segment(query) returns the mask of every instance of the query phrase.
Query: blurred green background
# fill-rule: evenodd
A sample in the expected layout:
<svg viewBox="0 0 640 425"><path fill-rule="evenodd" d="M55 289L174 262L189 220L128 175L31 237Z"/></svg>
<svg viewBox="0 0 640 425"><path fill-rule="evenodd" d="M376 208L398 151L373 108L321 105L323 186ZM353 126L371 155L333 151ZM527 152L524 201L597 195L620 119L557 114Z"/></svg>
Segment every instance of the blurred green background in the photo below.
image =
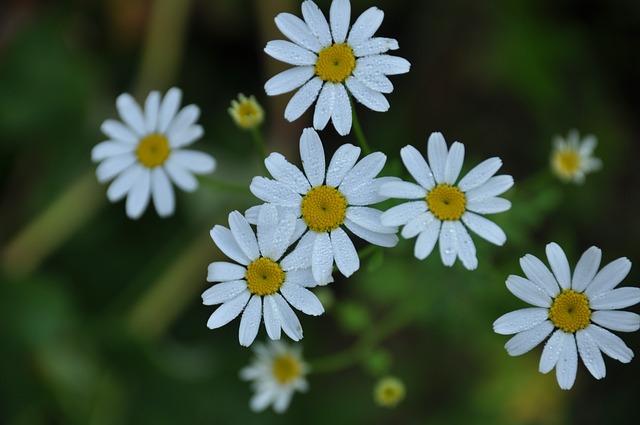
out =
<svg viewBox="0 0 640 425"><path fill-rule="evenodd" d="M227 212L256 204L254 197L202 184L195 194L178 193L177 214L162 221L151 207L138 222L125 217L124 203L108 204L105 187L96 182L89 151L105 137L98 130L103 119L116 118L115 97L127 90L142 102L151 89L183 88L184 102L200 105L205 136L193 147L213 154L219 162L214 178L247 186L253 176L264 174L249 135L235 128L226 110L237 93L254 94L267 110L267 146L299 164L297 149L301 129L311 124L311 112L292 124L284 120L283 111L290 94L267 99L262 88L265 80L286 67L261 52L267 40L283 38L272 21L278 12L289 11L300 16L299 1L287 0L74 0L8 0L0 6L0 421L7 425L235 423L502 424L634 424L639 400L640 362L623 365L606 357L607 378L596 382L581 364L573 390L560 391L553 375L536 372L541 348L512 359L502 347L508 338L492 333L492 322L503 313L526 306L507 291L503 282L509 274L522 274L517 259L528 252L543 258L547 242L561 243L573 265L589 245L603 248L603 264L625 255L636 265L622 285L637 285L640 196L637 159L640 155L640 3L636 1L556 0L491 1L431 0L424 1L352 0L352 20L372 4L385 11L385 20L376 35L397 38L401 48L396 54L411 61L411 73L394 77L390 112L380 114L358 106L359 117L372 147L389 155L388 173L401 173L399 149L409 143L423 150L429 133L441 130L449 142L460 140L466 144L465 171L489 156L500 156L505 164L500 172L513 175L517 184L507 194L513 210L493 217L509 236L502 249L475 237L480 265L476 271L443 267L436 252L422 263L411 256L415 240L403 241L394 249L376 249L351 279L340 278L325 291L327 313L317 319L299 314L305 331L304 356L315 365L356 344L343 369L309 375L310 392L296 395L286 415L249 412L250 385L238 379L238 370L249 362L252 351L237 344L238 320L214 332L205 327L213 308L201 305L208 262L223 259L207 233L216 224L227 225ZM603 171L589 175L584 186L563 185L549 176L548 159L553 134L565 135L570 128L599 137L596 155L604 161ZM401 377L407 388L407 397L392 410L376 406L371 395L376 379L386 373ZM340 138L330 126L320 134L328 151L354 138ZM638 333L621 336L636 353L640 352ZM329 0L317 1L328 14Z"/></svg>

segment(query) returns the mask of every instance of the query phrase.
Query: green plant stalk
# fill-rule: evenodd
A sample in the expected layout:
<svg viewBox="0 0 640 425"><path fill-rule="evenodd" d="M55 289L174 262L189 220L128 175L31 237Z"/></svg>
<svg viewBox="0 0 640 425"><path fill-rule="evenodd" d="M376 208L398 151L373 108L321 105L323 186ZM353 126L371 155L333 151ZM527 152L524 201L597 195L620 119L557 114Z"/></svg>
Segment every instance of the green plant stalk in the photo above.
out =
<svg viewBox="0 0 640 425"><path fill-rule="evenodd" d="M350 96L350 100L352 112L352 125L356 139L363 152L364 156L370 154L372 151L365 137L363 132L356 112L355 103Z"/></svg>

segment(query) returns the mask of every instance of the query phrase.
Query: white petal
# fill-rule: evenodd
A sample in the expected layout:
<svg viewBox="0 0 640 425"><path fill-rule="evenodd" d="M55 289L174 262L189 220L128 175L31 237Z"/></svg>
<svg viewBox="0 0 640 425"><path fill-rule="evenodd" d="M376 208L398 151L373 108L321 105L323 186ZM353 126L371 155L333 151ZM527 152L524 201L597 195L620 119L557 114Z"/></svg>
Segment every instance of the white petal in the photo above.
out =
<svg viewBox="0 0 640 425"><path fill-rule="evenodd" d="M204 135L204 129L199 125L192 125L188 127L179 131L174 131L169 135L169 144L172 149L177 149L186 146L190 145Z"/></svg>
<svg viewBox="0 0 640 425"><path fill-rule="evenodd" d="M417 259L422 260L429 256L433 250L440 234L441 222L438 220L433 219L432 221L427 223L423 231L419 233L419 234L414 247L414 254ZM403 237L405 236L403 232Z"/></svg>
<svg viewBox="0 0 640 425"><path fill-rule="evenodd" d="M210 282L221 282L244 279L246 274L246 268L234 263L224 262L213 262L208 265L208 274L206 280Z"/></svg>
<svg viewBox="0 0 640 425"><path fill-rule="evenodd" d="M136 158L133 154L134 146L131 145L133 144L116 141L110 141L105 141L100 143L93 148L91 154L91 158L93 162L98 162L125 154L129 154L129 157Z"/></svg>
<svg viewBox="0 0 640 425"><path fill-rule="evenodd" d="M265 53L278 60L292 65L303 66L311 66L315 65L317 59L317 55L311 51L297 45L289 41L281 40L272 40L274 41L269 41L264 49Z"/></svg>
<svg viewBox="0 0 640 425"><path fill-rule="evenodd" d="M303 235L293 251L286 256L280 263L281 267L286 271L310 268L312 266L313 248L315 244L315 240L318 234L312 231L309 231ZM328 283L328 280L319 283L324 284Z"/></svg>
<svg viewBox="0 0 640 425"><path fill-rule="evenodd" d="M388 226L398 226L407 224L410 220L427 211L427 204L423 201L409 201L390 208L381 215L380 220L383 225Z"/></svg>
<svg viewBox="0 0 640 425"><path fill-rule="evenodd" d="M368 38L367 40L356 45L352 44L353 51L356 57L361 57L365 56L378 55L388 52L390 50L397 50L399 47L397 40L390 38L378 37Z"/></svg>
<svg viewBox="0 0 640 425"><path fill-rule="evenodd" d="M202 294L203 304L206 305L214 305L223 303L234 298L239 294L247 289L247 282L243 280L232 280L216 284L209 288Z"/></svg>
<svg viewBox="0 0 640 425"><path fill-rule="evenodd" d="M361 150L359 147L347 143L340 146L334 154L327 169L326 184L333 187L338 187L342 182L347 173L351 170L357 161Z"/></svg>
<svg viewBox="0 0 640 425"><path fill-rule="evenodd" d="M243 346L250 346L256 338L261 320L262 316L262 301L260 296L255 295L252 296L242 314L239 329L239 343Z"/></svg>
<svg viewBox="0 0 640 425"><path fill-rule="evenodd" d="M637 304L640 300L640 288L634 287L622 287L607 291L595 296L589 298L589 304L592 309L601 310L612 310L624 308Z"/></svg>
<svg viewBox="0 0 640 425"><path fill-rule="evenodd" d="M100 128L103 133L107 136L114 141L118 141L130 144L137 144L139 141L139 136L133 131L128 127L117 121L111 119L107 119L102 123Z"/></svg>
<svg viewBox="0 0 640 425"><path fill-rule="evenodd" d="M513 186L514 181L512 177L507 175L501 175L492 177L484 183L464 193L468 202L496 196L500 195ZM459 183L458 187L463 190Z"/></svg>
<svg viewBox="0 0 640 425"><path fill-rule="evenodd" d="M560 292L559 286L553 275L540 259L530 254L528 254L520 259L520 264L525 274L530 281L545 291L549 296L554 297Z"/></svg>
<svg viewBox="0 0 640 425"><path fill-rule="evenodd" d="M294 191L288 186L283 183L258 176L253 178L250 187L250 191L258 198L266 202L273 203L280 206L295 207L299 207L302 200L302 196Z"/></svg>
<svg viewBox="0 0 640 425"><path fill-rule="evenodd" d="M318 7L313 1L304 1L301 8L304 19L313 35L318 39L323 46L328 46L332 44L332 40L329 26L323 14Z"/></svg>
<svg viewBox="0 0 640 425"><path fill-rule="evenodd" d="M280 13L275 18L276 25L284 35L297 44L307 49L318 53L323 47L319 41L311 32L305 22L296 16L289 13Z"/></svg>
<svg viewBox="0 0 640 425"><path fill-rule="evenodd" d="M616 260L608 264L599 271L588 286L584 292L590 299L596 297L616 287L628 274L631 268L631 263L628 259L623 257Z"/></svg>
<svg viewBox="0 0 640 425"><path fill-rule="evenodd" d="M244 216L237 211L232 211L228 217L231 232L238 245L249 259L254 260L260 257L259 249L255 233L254 232Z"/></svg>
<svg viewBox="0 0 640 425"><path fill-rule="evenodd" d="M495 157L486 160L476 166L463 177L458 184L459 189L465 192L478 188L492 177L502 165L502 159Z"/></svg>
<svg viewBox="0 0 640 425"><path fill-rule="evenodd" d="M174 159L170 156L163 166L169 177L177 187L187 192L192 192L197 188L198 182L191 172L187 170L179 160Z"/></svg>
<svg viewBox="0 0 640 425"><path fill-rule="evenodd" d="M556 375L560 388L567 390L573 386L576 377L578 364L578 356L576 344L573 334L568 334L563 332L561 337L565 340L556 365Z"/></svg>
<svg viewBox="0 0 640 425"><path fill-rule="evenodd" d="M299 194L306 194L311 188L307 179L303 173L294 165L287 161L285 157L279 153L275 152L269 155L264 161L265 166L269 172L274 178Z"/></svg>
<svg viewBox="0 0 640 425"><path fill-rule="evenodd" d="M601 250L594 246L583 253L576 266L573 276L571 288L578 292L583 292L592 281L598 270L601 259Z"/></svg>
<svg viewBox="0 0 640 425"><path fill-rule="evenodd" d="M270 339L275 340L280 339L281 335L281 319L275 300L273 296L269 295L264 297L263 302L263 317L265 328Z"/></svg>
<svg viewBox="0 0 640 425"><path fill-rule="evenodd" d="M352 242L346 233L340 228L335 228L330 235L331 245L333 249L333 257L339 271L347 278L360 268L360 261L356 250Z"/></svg>
<svg viewBox="0 0 640 425"><path fill-rule="evenodd" d="M290 284L308 288L319 286L315 281L310 266L309 268L293 270L286 270L286 281Z"/></svg>
<svg viewBox="0 0 640 425"><path fill-rule="evenodd" d="M372 208L363 206L359 207L351 206L347 208L346 217L347 218L360 226L379 233L397 233L397 228L394 226L387 226L382 224L381 219L382 211Z"/></svg>
<svg viewBox="0 0 640 425"><path fill-rule="evenodd" d="M401 235L406 239L412 238L425 230L430 223L435 222L439 223L437 228L440 229L441 221L436 219L431 212L427 211L420 214L411 219L404 227L402 230Z"/></svg>
<svg viewBox="0 0 640 425"><path fill-rule="evenodd" d="M268 96L273 96L289 92L301 86L308 81L314 76L314 66L304 66L302 67L296 67L288 69L275 75L266 82L264 88Z"/></svg>
<svg viewBox="0 0 640 425"><path fill-rule="evenodd" d="M380 188L379 193L380 195L392 198L407 199L424 199L428 191L423 187L414 183L402 181L384 183Z"/></svg>
<svg viewBox="0 0 640 425"><path fill-rule="evenodd" d="M191 126L199 128L201 126L195 126L195 123L200 115L200 108L195 105L188 105L178 112L172 120L166 131L168 139L174 141L174 146L185 146L184 140L187 138L182 133L189 132L187 131ZM176 138L183 143L175 143ZM204 133L200 128L201 132L200 136Z"/></svg>
<svg viewBox="0 0 640 425"><path fill-rule="evenodd" d="M126 203L126 212L129 217L133 219L139 218L145 210L149 202L151 193L151 181L150 170L145 168L142 171L128 193Z"/></svg>
<svg viewBox="0 0 640 425"><path fill-rule="evenodd" d="M135 162L134 164L124 170L110 185L107 191L107 197L111 202L115 202L123 198L131 189L143 172L144 167Z"/></svg>
<svg viewBox="0 0 640 425"><path fill-rule="evenodd" d="M127 93L120 94L115 102L121 119L139 136L143 136L146 132L144 118L141 108L131 95Z"/></svg>
<svg viewBox="0 0 640 425"><path fill-rule="evenodd" d="M181 149L182 150L174 150L171 154L171 159L179 164L184 168L196 174L206 174L210 173L215 169L216 163L214 158L203 152L198 151Z"/></svg>
<svg viewBox="0 0 640 425"><path fill-rule="evenodd" d="M171 123L176 115L180 105L182 97L182 91L179 89L174 87L167 92L160 106L157 127L159 133L165 133Z"/></svg>
<svg viewBox="0 0 640 425"><path fill-rule="evenodd" d="M345 41L349 27L351 8L349 0L333 0L330 9L330 23L332 36L335 43L339 44Z"/></svg>
<svg viewBox="0 0 640 425"><path fill-rule="evenodd" d="M582 331L588 333L599 347L601 351L610 357L624 363L630 362L633 357L633 351L627 347L623 340L616 335L596 325L590 325Z"/></svg>
<svg viewBox="0 0 640 425"><path fill-rule="evenodd" d="M398 242L398 238L396 234L382 233L375 232L358 225L354 223L350 220L346 219L344 223L347 228L357 236L366 241L373 244L380 246L387 247L391 247L395 246Z"/></svg>
<svg viewBox="0 0 640 425"><path fill-rule="evenodd" d="M285 298L292 306L306 314L316 316L320 315L325 311L320 301L315 294L309 290L301 286L286 281L281 288L280 291Z"/></svg>
<svg viewBox="0 0 640 425"><path fill-rule="evenodd" d="M353 45L357 45L373 36L380 26L384 17L384 12L376 7L370 7L357 18L352 27L347 40L348 44Z"/></svg>
<svg viewBox="0 0 640 425"><path fill-rule="evenodd" d="M509 335L525 331L534 328L548 319L548 313L547 309L541 308L526 308L507 313L496 320L493 324L494 332L504 335Z"/></svg>
<svg viewBox="0 0 640 425"><path fill-rule="evenodd" d="M552 300L550 296L541 288L527 279L521 277L516 275L511 275L507 278L506 285L510 292L520 299L535 306L540 307L547 308L551 306Z"/></svg>
<svg viewBox="0 0 640 425"><path fill-rule="evenodd" d="M276 206L272 204L266 203L259 210L256 225L256 233L260 252L263 257L267 257L273 260L277 260L280 258L273 255L274 249L274 235L279 222L278 211ZM290 234L286 236L287 239L284 243L288 244ZM292 230L293 225L290 225L290 230Z"/></svg>
<svg viewBox="0 0 640 425"><path fill-rule="evenodd" d="M333 254L333 250L328 233L324 232L322 233L318 233L315 239L313 247L311 261L312 259L312 270L315 281L320 284L326 282L329 278L332 272L332 268L334 259Z"/></svg>
<svg viewBox="0 0 640 425"><path fill-rule="evenodd" d="M239 315L245 307L250 297L249 291L243 291L236 297L224 303L219 307L216 310L210 317L206 325L211 329L216 329L228 323Z"/></svg>
<svg viewBox="0 0 640 425"><path fill-rule="evenodd" d="M436 183L444 183L444 172L446 160L448 153L446 142L442 134L438 132L434 132L430 136L428 140L427 153L428 151L428 161Z"/></svg>
<svg viewBox="0 0 640 425"><path fill-rule="evenodd" d="M280 259L291 244L293 242L292 237L296 224L296 218L292 215L288 215L281 218L278 223L273 232L270 232L271 236L267 243L261 243L262 254L274 260ZM263 214L262 210L266 210L266 205L261 209L261 214ZM261 224L259 220L258 227Z"/></svg>
<svg viewBox="0 0 640 425"><path fill-rule="evenodd" d="M321 186L325 179L325 158L323 146L320 138L315 130L311 128L304 129L300 139L300 154L304 170L307 178L312 187Z"/></svg>
<svg viewBox="0 0 640 425"><path fill-rule="evenodd" d="M601 379L605 377L606 373L606 369L603 357L600 350L590 334L581 330L576 333L576 340L579 354L584 364L592 375L597 379Z"/></svg>
<svg viewBox="0 0 640 425"><path fill-rule="evenodd" d="M147 133L154 133L156 130L159 113L160 97L160 93L156 91L152 91L147 97L145 102L144 111L145 128Z"/></svg>
<svg viewBox="0 0 640 425"><path fill-rule="evenodd" d="M445 266L452 266L454 263L458 253L458 242L454 224L451 220L442 222L439 238L439 250L442 261Z"/></svg>
<svg viewBox="0 0 640 425"><path fill-rule="evenodd" d="M505 344L505 348L510 356L517 356L525 353L529 351L546 339L549 334L553 331L554 327L552 323L547 320L537 325L530 329L528 329L517 334L513 337Z"/></svg>
<svg viewBox="0 0 640 425"><path fill-rule="evenodd" d="M281 320L281 326L285 333L294 341L299 341L303 336L302 328L299 320L294 312L282 296L278 293L273 295Z"/></svg>
<svg viewBox="0 0 640 425"><path fill-rule="evenodd" d="M399 178L392 176L386 176L384 177L374 178L367 183L359 186L356 190L350 190L348 197L348 201L349 205L358 206L363 206L377 204L390 198L382 195L379 192L381 186L387 183L400 181Z"/></svg>
<svg viewBox="0 0 640 425"><path fill-rule="evenodd" d="M314 77L306 83L296 92L287 105L284 115L287 120L291 122L300 117L313 103L316 99L321 88L322 88L323 82L320 78Z"/></svg>
<svg viewBox="0 0 640 425"><path fill-rule="evenodd" d="M121 154L113 157L109 157L99 164L96 170L96 175L99 182L103 183L112 179L137 162L134 154Z"/></svg>
<svg viewBox="0 0 640 425"><path fill-rule="evenodd" d="M416 181L420 185L427 190L431 189L436 185L430 168L424 158L416 148L408 144L407 146L403 147L400 152L403 163L411 175Z"/></svg>
<svg viewBox="0 0 640 425"><path fill-rule="evenodd" d="M331 116L331 120L336 130L340 135L345 136L350 132L352 123L352 112L350 100L346 90L342 84L334 84L334 104ZM326 84L332 84L331 82Z"/></svg>
<svg viewBox="0 0 640 425"><path fill-rule="evenodd" d="M466 269L471 270L475 270L479 264L476 255L476 248L469 234L460 221L453 222L456 229L458 256Z"/></svg>
<svg viewBox="0 0 640 425"><path fill-rule="evenodd" d="M386 161L386 155L380 152L373 152L360 160L346 175L340 184L339 188L340 192L344 194L350 204L349 194L356 193L370 184L372 179L382 170Z"/></svg>
<svg viewBox="0 0 640 425"><path fill-rule="evenodd" d="M488 241L496 245L501 246L506 242L506 235L500 227L493 222L477 214L467 211L461 217L462 222L471 230L478 235Z"/></svg>
<svg viewBox="0 0 640 425"><path fill-rule="evenodd" d="M565 342L566 333L560 330L556 330L546 342L539 363L539 371L544 374L550 372L557 364ZM573 343L573 340L568 342Z"/></svg>
<svg viewBox="0 0 640 425"><path fill-rule="evenodd" d="M640 329L640 315L632 312L622 311L594 311L591 316L591 321L605 328L616 331L625 332L633 332Z"/></svg>
<svg viewBox="0 0 640 425"><path fill-rule="evenodd" d="M151 170L151 188L154 205L160 217L167 217L173 214L175 207L175 196L173 188L167 176L161 167L157 167Z"/></svg>
<svg viewBox="0 0 640 425"><path fill-rule="evenodd" d="M356 62L356 67L353 72L353 75L360 80L363 84L372 89L384 93L391 93L394 87L389 78L377 70L375 70L370 67L368 68L359 66Z"/></svg>
<svg viewBox="0 0 640 425"><path fill-rule="evenodd" d="M324 129L332 115L335 97L335 84L324 84L318 98L314 112L313 121L313 127L319 129Z"/></svg>
<svg viewBox="0 0 640 425"><path fill-rule="evenodd" d="M388 101L383 94L368 87L361 82L355 77L351 76L344 82L352 95L361 103L373 111L384 112L388 110L390 106Z"/></svg>
<svg viewBox="0 0 640 425"><path fill-rule="evenodd" d="M511 207L511 202L507 200L502 198L493 197L483 198L484 199L468 201L466 205L466 209L473 212L480 214L491 214L503 212L509 210Z"/></svg>
<svg viewBox="0 0 640 425"><path fill-rule="evenodd" d="M458 177L464 161L464 155L465 151L463 143L458 142L454 142L449 150L445 164L444 173L444 180L443 182L453 186Z"/></svg>
<svg viewBox="0 0 640 425"><path fill-rule="evenodd" d="M243 252L238 245L229 229L220 225L215 225L210 232L210 236L218 248L229 258L245 266L249 265L251 261Z"/></svg>
<svg viewBox="0 0 640 425"><path fill-rule="evenodd" d="M357 59L357 67L362 67L364 72L377 72L386 75L394 75L406 73L410 70L410 63L405 59L400 57L383 54L381 55L376 55L361 57Z"/></svg>

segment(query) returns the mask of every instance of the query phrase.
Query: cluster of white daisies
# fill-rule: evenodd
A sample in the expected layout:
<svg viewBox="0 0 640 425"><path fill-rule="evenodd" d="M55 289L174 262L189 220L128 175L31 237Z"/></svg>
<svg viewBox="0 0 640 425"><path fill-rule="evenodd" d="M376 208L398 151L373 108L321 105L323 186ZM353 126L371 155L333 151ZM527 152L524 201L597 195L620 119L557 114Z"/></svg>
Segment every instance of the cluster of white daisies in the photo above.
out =
<svg viewBox="0 0 640 425"><path fill-rule="evenodd" d="M240 316L239 341L244 347L253 344L262 322L270 340L277 341L283 332L294 342L303 338L302 326L294 310L317 317L325 310L310 288L331 283L334 267L347 278L361 267L353 236L380 247L393 247L398 243L397 231L405 238L416 238L414 253L419 260L427 258L437 246L443 265L452 266L457 258L468 271L477 268L476 248L469 231L496 245L503 245L507 237L500 227L483 216L510 210L511 203L500 196L513 186L512 176L496 175L503 162L497 157L486 159L460 178L466 147L457 141L448 146L441 133L432 133L427 142L426 157L412 145L404 146L399 154L414 183L391 176L378 176L386 163L386 155L377 151L360 158L361 148L347 143L339 147L328 161L318 131L331 120L339 135L348 135L352 125L352 98L376 112L390 108L385 95L394 89L387 76L409 72L409 61L386 53L399 48L396 39L373 37L383 20L384 12L373 6L360 15L350 27L350 0L333 0L328 21L313 0L301 3L303 19L285 12L275 18L276 25L289 40L269 41L264 52L293 66L270 79L264 86L268 96L296 90L283 115L290 121L299 118L315 101L313 128L304 129L299 143L301 167L296 166L279 153L272 153L263 161L271 177L254 177L249 189L262 203L244 212L232 211L228 218L228 227L217 225L210 232L215 245L231 260L210 263L207 280L214 284L201 295L205 305L219 305L207 321L208 328L218 328ZM593 247L582 256L572 276L563 249L552 243L546 247L551 270L530 254L520 261L526 277L508 276L507 287L513 294L536 307L505 314L494 323L495 332L516 335L505 345L510 355L521 355L546 339L539 370L545 374L555 367L560 388L571 388L576 375L578 353L589 371L598 379L606 374L601 352L623 362L631 361L632 351L616 336L607 330L634 331L640 327L640 315L617 310L640 302L640 288L615 288L631 269L628 259L618 259L598 272L601 251ZM197 122L200 109L193 104L180 109L181 91L173 87L162 100L158 92L150 93L142 109L128 93L118 97L117 106L122 122L106 119L101 130L110 138L93 148L92 159L99 163L96 174L100 182L112 181L106 195L114 202L126 197L126 213L131 218L141 217L151 198L159 216L170 216L176 208L172 183L186 191L196 190L198 183L194 175L213 172L216 160L206 153L184 149L204 134ZM298 349L278 341L267 346L258 344L256 363L242 372L242 377L255 381L256 395L250 405L258 411L272 404L276 412L285 410L294 390L305 390L307 368ZM591 155L596 141L590 138L583 147L574 134L569 142L557 141L552 163L554 171L565 180L583 181L584 174L601 166ZM231 111L238 124L248 128L262 118L262 110L242 96ZM404 200L384 212L373 206L390 198Z"/></svg>

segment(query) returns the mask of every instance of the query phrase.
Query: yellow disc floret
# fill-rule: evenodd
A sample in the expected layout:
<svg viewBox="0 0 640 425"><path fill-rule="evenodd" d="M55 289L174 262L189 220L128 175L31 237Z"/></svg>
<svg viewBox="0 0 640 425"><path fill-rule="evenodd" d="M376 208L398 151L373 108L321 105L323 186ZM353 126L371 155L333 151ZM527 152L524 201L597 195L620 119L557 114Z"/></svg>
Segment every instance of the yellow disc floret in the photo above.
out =
<svg viewBox="0 0 640 425"><path fill-rule="evenodd" d="M302 199L301 208L302 216L309 229L318 232L327 232L335 229L342 225L346 217L347 199L336 188L324 185L312 188Z"/></svg>
<svg viewBox="0 0 640 425"><path fill-rule="evenodd" d="M342 44L334 44L321 50L318 55L318 58L315 65L315 74L324 81L335 83L343 83L352 73L356 64L356 59L353 50L346 42Z"/></svg>
<svg viewBox="0 0 640 425"><path fill-rule="evenodd" d="M238 100L232 100L231 106L228 110L231 116L238 126L244 129L248 129L249 130L258 127L264 120L264 111L260 104L257 101L254 96L247 97L242 94L238 94Z"/></svg>
<svg viewBox="0 0 640 425"><path fill-rule="evenodd" d="M249 264L247 268L246 277L248 288L252 294L262 296L274 294L279 290L285 280L286 274L277 262L265 257L260 257Z"/></svg>
<svg viewBox="0 0 640 425"><path fill-rule="evenodd" d="M394 407L405 397L405 387L402 381L397 378L389 376L381 379L376 385L374 389L374 399L378 405L385 407Z"/></svg>
<svg viewBox="0 0 640 425"><path fill-rule="evenodd" d="M565 290L557 296L553 302L549 310L549 318L556 327L568 333L573 333L588 326L590 322L591 314L589 303L587 298L583 293L579 293L573 290Z"/></svg>
<svg viewBox="0 0 640 425"><path fill-rule="evenodd" d="M153 168L161 165L166 161L169 156L170 152L169 142L165 136L161 134L153 133L155 134L150 134L142 138L136 150L137 157L140 163L149 168Z"/></svg>
<svg viewBox="0 0 640 425"><path fill-rule="evenodd" d="M578 150L570 148L559 149L554 152L552 159L552 167L554 171L560 178L569 179L573 178L576 173L581 169L581 160Z"/></svg>
<svg viewBox="0 0 640 425"><path fill-rule="evenodd" d="M283 354L274 358L272 365L272 371L273 375L280 384L286 384L301 377L303 370L301 363L299 359L290 354Z"/></svg>
<svg viewBox="0 0 640 425"><path fill-rule="evenodd" d="M463 192L456 187L445 184L439 184L428 193L426 197L426 201L429 209L434 215L437 218L442 221L448 220L452 221L459 220L462 215L465 211L466 203L466 198Z"/></svg>

